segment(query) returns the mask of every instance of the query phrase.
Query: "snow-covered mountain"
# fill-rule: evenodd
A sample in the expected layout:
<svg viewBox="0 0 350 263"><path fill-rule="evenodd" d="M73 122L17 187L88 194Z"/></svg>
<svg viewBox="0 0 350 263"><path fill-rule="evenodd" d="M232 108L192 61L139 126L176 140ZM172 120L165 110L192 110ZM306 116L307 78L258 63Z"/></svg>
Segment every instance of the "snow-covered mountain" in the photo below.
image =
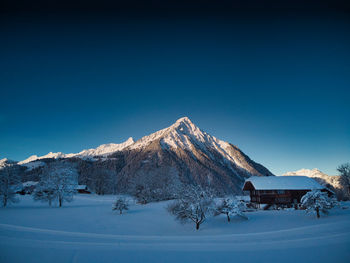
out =
<svg viewBox="0 0 350 263"><path fill-rule="evenodd" d="M36 161L43 159L48 159L52 158L55 159L62 158L66 158L66 154L59 152L56 153L50 152L48 154L41 156L33 155L26 159L22 161L21 161L17 163L21 165Z"/></svg>
<svg viewBox="0 0 350 263"><path fill-rule="evenodd" d="M179 119L171 126L144 137L128 147L124 149L123 161L127 164L121 169L119 176L119 187L123 185L125 190L131 187L130 182L135 183L149 185L156 188L160 188L164 185L175 185L193 183L214 188L219 192L224 193L240 192L242 184L246 178L252 175L260 176L273 175L270 171L261 165L253 161L235 146L231 144L218 139L203 131L194 124L186 116Z"/></svg>
<svg viewBox="0 0 350 263"><path fill-rule="evenodd" d="M288 172L282 175L285 176L289 176L294 175L299 176L297 175L312 177L318 177L325 178L330 176L320 171L319 169L315 168L313 169L301 169L297 171Z"/></svg>
<svg viewBox="0 0 350 263"><path fill-rule="evenodd" d="M171 126L144 137L128 147L128 149L142 151L156 141L159 141L159 144L163 150L173 151L180 150L192 152L193 156L196 157L195 153L199 150L206 155L208 159L215 159L212 152L219 155L226 164L230 165L232 170L238 168L256 175L265 175L254 169L251 165L242 154L237 154L237 148L230 144L206 133L192 123L188 117L184 117L179 119Z"/></svg>
<svg viewBox="0 0 350 263"><path fill-rule="evenodd" d="M103 156L105 157L111 154L122 150L126 148L134 143L134 141L132 137L128 138L125 142L118 144L113 143L105 144L104 144L94 149L92 149L84 150L79 153L74 155L74 156L79 157L86 157Z"/></svg>
<svg viewBox="0 0 350 263"><path fill-rule="evenodd" d="M12 165L17 164L17 162L6 158L2 158L4 159L0 159L0 169L8 165Z"/></svg>
<svg viewBox="0 0 350 263"><path fill-rule="evenodd" d="M292 172L288 172L282 175L285 176L292 176L290 175L297 176L305 176L309 177L314 178L322 184L328 186L330 186L334 188L334 190L342 190L343 187L340 176L331 176L326 174L322 172L319 169L316 168L312 169L301 169L297 171Z"/></svg>
<svg viewBox="0 0 350 263"><path fill-rule="evenodd" d="M120 151L132 144L134 143L134 139L130 137L129 139L122 143L118 144L112 143L100 145L99 147L90 149L84 150L78 153L74 153L66 154L59 152L55 153L51 152L45 155L41 156L33 155L26 159L22 161L18 162L18 164L22 165L26 164L43 159L49 159L70 158L75 157L84 159L85 158L92 158L96 156L103 157L105 157L118 151Z"/></svg>
<svg viewBox="0 0 350 263"><path fill-rule="evenodd" d="M104 177L108 177L110 181L114 182L113 191L131 192L141 188L156 192L173 191L183 184L197 184L203 186L209 186L221 193L240 193L245 178L252 176L273 176L271 172L263 166L253 161L237 147L227 142L220 140L197 127L189 118L183 117L167 128L157 131L134 142L132 138L120 144L105 144L93 149L84 150L75 154L51 153L39 157L35 155L18 163L27 167L27 180L36 180L36 174L40 173L41 166L53 161L67 161L76 165L80 175L80 183L89 185Z"/></svg>
<svg viewBox="0 0 350 263"><path fill-rule="evenodd" d="M13 162L12 161L6 158L2 158L4 159L0 159L0 169L6 166L6 164Z"/></svg>
<svg viewBox="0 0 350 263"><path fill-rule="evenodd" d="M0 167L4 166L4 164L9 160L6 158L2 158L4 159L0 159Z"/></svg>

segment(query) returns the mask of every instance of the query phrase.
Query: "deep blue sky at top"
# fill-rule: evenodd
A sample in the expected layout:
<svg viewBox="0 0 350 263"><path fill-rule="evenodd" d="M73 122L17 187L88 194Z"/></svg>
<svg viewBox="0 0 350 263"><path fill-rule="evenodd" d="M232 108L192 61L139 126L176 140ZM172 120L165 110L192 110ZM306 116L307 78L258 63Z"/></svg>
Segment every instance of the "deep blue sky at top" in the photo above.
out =
<svg viewBox="0 0 350 263"><path fill-rule="evenodd" d="M9 8L1 14L0 69L0 157L21 160L33 154L42 155L51 151L76 152L110 142L120 143L131 136L136 139L170 125L182 116L187 116L202 129L219 138L237 145L254 160L263 164L276 174L303 168L318 168L329 174L336 174L336 166L350 160L350 22L349 9L340 7L326 8L290 8L286 6L271 9L258 6L253 9L246 5L201 6L148 6L144 4L96 8L92 5L84 9L50 6L46 9Z"/></svg>

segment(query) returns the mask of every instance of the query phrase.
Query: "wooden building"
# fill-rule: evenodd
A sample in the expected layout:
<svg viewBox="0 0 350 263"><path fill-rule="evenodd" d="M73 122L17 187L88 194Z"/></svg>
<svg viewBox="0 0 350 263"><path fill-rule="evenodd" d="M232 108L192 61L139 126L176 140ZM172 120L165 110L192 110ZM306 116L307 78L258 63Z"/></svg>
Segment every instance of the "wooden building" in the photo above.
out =
<svg viewBox="0 0 350 263"><path fill-rule="evenodd" d="M91 194L91 192L86 185L77 185L76 187L76 191L79 193L84 194Z"/></svg>
<svg viewBox="0 0 350 263"><path fill-rule="evenodd" d="M22 195L30 195L34 192L35 188L38 183L39 182L31 181L27 181L17 186L16 193Z"/></svg>
<svg viewBox="0 0 350 263"><path fill-rule="evenodd" d="M303 195L312 190L319 190L325 192L330 196L334 194L334 193L325 187L321 185L313 179L305 176L278 176L256 177L255 176L247 179L244 184L243 191L249 191L250 195L251 202L260 206L260 204L265 204L281 206L290 206L294 205L296 207L300 202Z"/></svg>

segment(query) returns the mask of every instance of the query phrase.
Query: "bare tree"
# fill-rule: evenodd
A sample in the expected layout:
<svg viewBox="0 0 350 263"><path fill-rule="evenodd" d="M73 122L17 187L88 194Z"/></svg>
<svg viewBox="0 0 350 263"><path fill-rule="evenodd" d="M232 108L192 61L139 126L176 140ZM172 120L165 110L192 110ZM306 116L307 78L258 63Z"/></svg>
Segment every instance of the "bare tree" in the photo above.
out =
<svg viewBox="0 0 350 263"><path fill-rule="evenodd" d="M123 210L129 210L129 206L128 203L125 198L118 198L114 203L112 209L113 210L119 210L120 214L122 214Z"/></svg>
<svg viewBox="0 0 350 263"><path fill-rule="evenodd" d="M71 202L76 191L77 181L77 173L75 169L66 163L56 162L47 165L43 170L40 180L37 186L33 196L34 200L39 201L48 202L51 207L52 201L57 200L59 207L63 206L63 202Z"/></svg>
<svg viewBox="0 0 350 263"><path fill-rule="evenodd" d="M230 216L238 216L243 218L248 219L244 213L246 206L245 202L241 201L236 198L223 198L218 204L215 209L215 211L214 215L225 214L227 217L228 222L230 222Z"/></svg>
<svg viewBox="0 0 350 263"><path fill-rule="evenodd" d="M202 188L194 186L186 186L180 194L178 199L168 206L167 209L170 213L174 215L176 219L183 223L189 221L191 221L195 223L196 230L198 230L201 224L205 221L206 217L211 210L213 202L213 196L211 192L202 189Z"/></svg>
<svg viewBox="0 0 350 263"><path fill-rule="evenodd" d="M52 206L52 202L57 198L57 194L55 190L54 182L50 175L44 178L43 177L41 178L39 183L37 184L33 193L33 198L35 201L48 202L49 206Z"/></svg>
<svg viewBox="0 0 350 263"><path fill-rule="evenodd" d="M328 210L334 207L337 203L335 199L333 198L329 198L327 194L327 193L322 192L319 190L314 190L307 192L301 199L301 203L302 207L304 207L308 213L313 212L311 213L315 212L318 219L319 217L320 219L320 212L325 213L323 214L328 214Z"/></svg>
<svg viewBox="0 0 350 263"><path fill-rule="evenodd" d="M17 165L10 163L4 163L0 168L0 196L2 200L2 204L4 208L5 207L10 203L15 203L19 201L16 197L16 188L20 183L19 169L18 169Z"/></svg>
<svg viewBox="0 0 350 263"><path fill-rule="evenodd" d="M346 163L337 167L337 169L339 173L341 178L341 182L345 189L346 189L345 192L346 197L349 198L350 196L350 163Z"/></svg>

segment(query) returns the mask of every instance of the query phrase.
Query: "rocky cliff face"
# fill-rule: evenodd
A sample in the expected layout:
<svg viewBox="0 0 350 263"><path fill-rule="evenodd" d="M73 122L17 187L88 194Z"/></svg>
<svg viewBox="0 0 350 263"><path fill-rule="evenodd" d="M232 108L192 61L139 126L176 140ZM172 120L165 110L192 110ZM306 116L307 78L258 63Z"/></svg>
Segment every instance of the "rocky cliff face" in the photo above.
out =
<svg viewBox="0 0 350 263"><path fill-rule="evenodd" d="M111 152L108 146L108 152L104 151L105 147L83 151L81 153L89 153L89 159L85 159L86 155L78 154L59 155L63 158L45 158L37 157L41 160L38 166L38 158L22 164L31 167L30 163L35 162L37 166L30 172L40 171L40 165L44 165L48 161L62 161L74 163L77 167L80 174L81 183L93 185L102 178L108 178L109 185L113 185L107 192L115 191L133 193L139 189L146 189L157 192L175 192L184 184L196 184L206 187L210 187L220 194L235 193L240 193L245 178L252 176L274 176L271 172L263 166L253 161L237 147L214 137L201 130L186 117L178 120L169 127L142 138L134 143L131 138L121 146L111 145L117 149Z"/></svg>

